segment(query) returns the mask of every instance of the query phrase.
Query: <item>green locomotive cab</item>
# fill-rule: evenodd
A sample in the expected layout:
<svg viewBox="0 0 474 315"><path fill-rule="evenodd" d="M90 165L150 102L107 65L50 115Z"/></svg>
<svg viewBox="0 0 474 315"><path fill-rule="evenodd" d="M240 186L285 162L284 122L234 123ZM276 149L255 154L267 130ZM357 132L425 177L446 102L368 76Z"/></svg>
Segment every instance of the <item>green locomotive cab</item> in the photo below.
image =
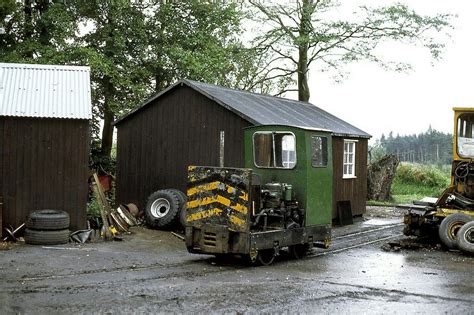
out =
<svg viewBox="0 0 474 315"><path fill-rule="evenodd" d="M332 140L330 131L318 129L308 129L297 127L270 125L252 127L245 129L245 168L228 168L196 166L190 166L188 170L188 199L186 215L186 245L190 253L215 254L231 254L245 256L262 264L270 264L281 249L287 248L294 257L302 257L316 242L328 246L331 238L332 181Z"/></svg>

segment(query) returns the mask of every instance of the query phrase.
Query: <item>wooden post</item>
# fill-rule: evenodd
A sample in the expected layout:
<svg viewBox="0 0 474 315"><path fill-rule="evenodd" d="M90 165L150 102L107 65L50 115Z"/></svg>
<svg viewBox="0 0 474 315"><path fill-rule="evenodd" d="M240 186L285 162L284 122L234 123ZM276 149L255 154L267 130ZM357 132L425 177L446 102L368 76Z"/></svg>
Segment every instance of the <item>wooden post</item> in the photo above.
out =
<svg viewBox="0 0 474 315"><path fill-rule="evenodd" d="M219 163L219 167L223 168L224 166L224 160L225 136L225 131L220 131L220 148Z"/></svg>

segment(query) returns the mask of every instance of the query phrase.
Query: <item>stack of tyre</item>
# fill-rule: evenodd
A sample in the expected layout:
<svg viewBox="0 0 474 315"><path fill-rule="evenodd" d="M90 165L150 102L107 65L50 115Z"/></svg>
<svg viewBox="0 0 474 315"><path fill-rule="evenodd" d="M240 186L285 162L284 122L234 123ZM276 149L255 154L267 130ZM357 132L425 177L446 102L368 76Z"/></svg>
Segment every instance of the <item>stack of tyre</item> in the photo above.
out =
<svg viewBox="0 0 474 315"><path fill-rule="evenodd" d="M68 242L70 233L69 228L70 222L70 218L68 213L64 211L54 210L40 210L30 213L26 222L26 227L24 235L25 243L36 245L49 245L64 244Z"/></svg>
<svg viewBox="0 0 474 315"><path fill-rule="evenodd" d="M168 229L180 226L184 228L186 223L186 210L187 196L181 191L177 189L167 189L163 190L158 190L150 195L147 201L145 212L147 222L149 226L159 229Z"/></svg>
<svg viewBox="0 0 474 315"><path fill-rule="evenodd" d="M474 253L474 217L463 213L455 213L449 215L441 221L439 229L439 236L443 244L447 247L451 249L457 248L465 252L470 253Z"/></svg>

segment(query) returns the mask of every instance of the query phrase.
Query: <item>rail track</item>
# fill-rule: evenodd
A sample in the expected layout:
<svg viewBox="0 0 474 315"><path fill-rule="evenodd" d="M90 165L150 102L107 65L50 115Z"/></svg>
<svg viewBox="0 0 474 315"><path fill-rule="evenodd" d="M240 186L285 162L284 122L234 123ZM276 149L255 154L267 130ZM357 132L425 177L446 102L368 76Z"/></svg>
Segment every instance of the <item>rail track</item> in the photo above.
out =
<svg viewBox="0 0 474 315"><path fill-rule="evenodd" d="M402 236L399 228L404 225L401 222L394 224L390 224L375 228L370 228L366 230L333 237L333 241L329 249L314 249L312 253L306 257L309 258L332 254L385 241ZM17 281L25 282L51 279L70 278L87 275L126 272L137 272L155 269L169 269L191 265L200 264L210 259L205 257L194 260L181 262L165 263L159 263L137 266L126 266L104 269L90 270L61 275L41 275L22 278Z"/></svg>
<svg viewBox="0 0 474 315"><path fill-rule="evenodd" d="M395 223L393 224L389 224L376 228L370 228L366 230L338 236L332 238L332 243L329 249L324 250L322 249L317 249L307 257L317 257L325 255L338 253L344 251L377 243L390 240L399 237L403 235L400 230L400 228L404 223Z"/></svg>

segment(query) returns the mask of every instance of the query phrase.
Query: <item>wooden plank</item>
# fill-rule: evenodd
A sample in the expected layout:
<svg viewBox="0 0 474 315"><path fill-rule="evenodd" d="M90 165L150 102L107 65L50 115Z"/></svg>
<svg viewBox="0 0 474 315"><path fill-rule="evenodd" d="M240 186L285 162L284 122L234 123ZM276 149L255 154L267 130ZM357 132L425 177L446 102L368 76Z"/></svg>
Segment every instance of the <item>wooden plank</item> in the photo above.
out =
<svg viewBox="0 0 474 315"><path fill-rule="evenodd" d="M92 186L92 189L95 195L98 202L99 207L103 225L103 231L105 239L108 240L112 239L112 233L111 233L109 224L105 207L105 205L102 200L103 196L103 192L101 192L101 189L100 182L97 177L97 173L94 173L94 182Z"/></svg>

